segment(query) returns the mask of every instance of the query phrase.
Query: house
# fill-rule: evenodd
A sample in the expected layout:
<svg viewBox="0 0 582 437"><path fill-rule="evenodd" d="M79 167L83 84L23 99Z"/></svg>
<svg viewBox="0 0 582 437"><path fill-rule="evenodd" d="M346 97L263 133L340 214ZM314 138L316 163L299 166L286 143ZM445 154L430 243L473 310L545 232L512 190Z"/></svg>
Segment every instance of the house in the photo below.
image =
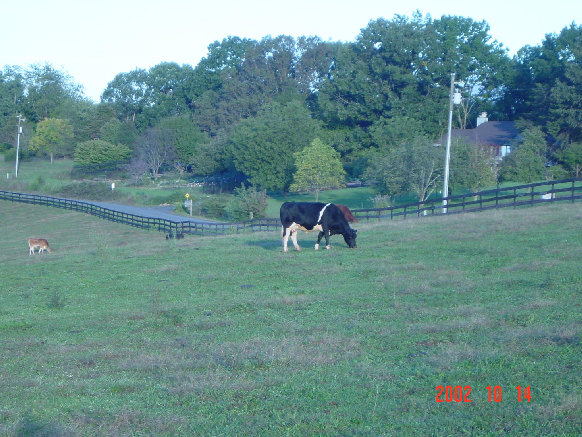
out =
<svg viewBox="0 0 582 437"><path fill-rule="evenodd" d="M473 129L453 129L451 133L451 139L463 139L468 143L474 145L493 149L494 155L500 160L505 156L511 152L511 145L519 138L520 134L513 121L488 121L487 113L483 112L477 119L477 127ZM446 144L446 136L441 139L441 144Z"/></svg>

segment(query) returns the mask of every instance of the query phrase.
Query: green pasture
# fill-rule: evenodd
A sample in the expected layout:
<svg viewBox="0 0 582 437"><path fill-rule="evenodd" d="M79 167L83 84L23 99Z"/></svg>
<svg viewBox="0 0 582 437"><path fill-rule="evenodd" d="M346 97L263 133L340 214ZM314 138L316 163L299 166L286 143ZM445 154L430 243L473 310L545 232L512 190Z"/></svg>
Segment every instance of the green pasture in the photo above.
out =
<svg viewBox="0 0 582 437"><path fill-rule="evenodd" d="M0 201L0 435L297 435L448 435L573 436L582 432L582 300L582 204L565 204L401 221L358 224L358 249L349 250L339 236L332 237L332 250L313 251L314 234L299 235L304 251L282 253L279 232L165 240L163 233L140 230L71 211ZM47 237L54 251L29 257L26 237ZM443 386L442 402L436 402L439 386ZM487 386L494 394L490 403ZM523 398L518 403L518 385Z"/></svg>

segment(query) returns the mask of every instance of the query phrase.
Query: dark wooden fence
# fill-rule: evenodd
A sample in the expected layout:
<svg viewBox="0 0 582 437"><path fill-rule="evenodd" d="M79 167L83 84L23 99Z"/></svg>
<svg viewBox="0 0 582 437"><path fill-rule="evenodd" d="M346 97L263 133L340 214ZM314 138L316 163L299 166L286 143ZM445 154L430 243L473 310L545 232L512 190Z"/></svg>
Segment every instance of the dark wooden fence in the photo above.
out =
<svg viewBox="0 0 582 437"><path fill-rule="evenodd" d="M42 195L0 191L0 199L4 200L62 208L86 213L105 219L145 229L153 229L167 233L210 234L223 234L253 231L263 231L280 230L281 226L279 218L263 218L233 223L202 223L189 220L182 220L178 217L174 220L136 215L98 206L88 202ZM500 188L462 195L447 197L446 214L480 211L497 208L531 206L542 203L550 203L567 201L572 202L582 198L582 178L571 179ZM358 209L352 210L353 215L360 220L374 220L419 217L441 215L445 212L443 208L443 199L436 199L420 203L414 203L384 208Z"/></svg>
<svg viewBox="0 0 582 437"><path fill-rule="evenodd" d="M499 188L461 195L451 196L445 199L435 199L420 203L414 203L384 208L376 208L352 210L353 215L360 220L366 220L389 219L440 215L444 213L453 214L482 211L492 209L511 207L514 208L545 203L550 203L567 201L572 202L582 198L582 178L570 179ZM446 210L443 206L443 200L447 201Z"/></svg>
<svg viewBox="0 0 582 437"><path fill-rule="evenodd" d="M256 231L280 229L280 224L278 219L265 218L236 223L204 223L187 220L181 220L178 215L175 220L143 216L119 211L99 206L88 202L42 195L12 192L0 191L0 199L17 202L48 206L72 210L85 213L109 220L141 228L158 230L166 233L215 234L236 233L246 231Z"/></svg>

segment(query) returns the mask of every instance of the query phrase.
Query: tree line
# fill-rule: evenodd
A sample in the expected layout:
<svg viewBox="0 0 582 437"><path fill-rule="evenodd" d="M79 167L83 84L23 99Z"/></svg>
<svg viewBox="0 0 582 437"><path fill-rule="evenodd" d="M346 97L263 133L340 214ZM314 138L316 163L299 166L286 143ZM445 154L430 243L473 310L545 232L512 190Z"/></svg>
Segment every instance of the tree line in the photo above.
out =
<svg viewBox="0 0 582 437"><path fill-rule="evenodd" d="M450 75L454 72L463 101L454 107L454 128L473 128L478 113L486 111L492 120L516 120L523 137L500 167L485 153L462 144L453 148L452 187L479 188L501 177L518 181L567 174L579 176L582 164L582 27L572 23L557 34L548 34L540 46L525 46L511 59L503 45L491 38L487 22L447 15L437 19L417 14L370 21L353 42L332 42L313 37L268 36L258 40L230 36L209 45L207 55L195 66L164 62L151 68L119 73L109 83L97 104L85 99L81 88L65 73L45 64L24 68L9 65L0 71L0 139L8 157L14 157L16 115L26 117L22 151L26 156L73 157L78 166L87 170L122 169L137 180L147 174L155 177L167 167L199 175L238 174L260 190L318 190L342 182L343 178L373 180L381 193L389 195L413 189L422 200L434 190L442 172L443 150L432 145L447 132ZM335 162L322 171L341 175L316 182L307 169L325 160Z"/></svg>

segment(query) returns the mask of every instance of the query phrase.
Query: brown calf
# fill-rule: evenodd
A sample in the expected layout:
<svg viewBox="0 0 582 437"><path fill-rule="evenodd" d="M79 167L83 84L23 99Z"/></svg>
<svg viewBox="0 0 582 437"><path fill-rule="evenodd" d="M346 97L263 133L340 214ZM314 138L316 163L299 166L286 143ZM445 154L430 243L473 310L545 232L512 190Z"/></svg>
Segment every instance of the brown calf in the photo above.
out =
<svg viewBox="0 0 582 437"><path fill-rule="evenodd" d="M35 253L35 249L38 248L39 250L39 254L45 250L49 251L47 252L52 252L52 251L46 239L34 238L30 238L28 239L29 251L29 255L33 255Z"/></svg>
<svg viewBox="0 0 582 437"><path fill-rule="evenodd" d="M358 223L358 219L353 216L353 215L347 206L336 204L337 207L343 212L344 216L348 222Z"/></svg>

